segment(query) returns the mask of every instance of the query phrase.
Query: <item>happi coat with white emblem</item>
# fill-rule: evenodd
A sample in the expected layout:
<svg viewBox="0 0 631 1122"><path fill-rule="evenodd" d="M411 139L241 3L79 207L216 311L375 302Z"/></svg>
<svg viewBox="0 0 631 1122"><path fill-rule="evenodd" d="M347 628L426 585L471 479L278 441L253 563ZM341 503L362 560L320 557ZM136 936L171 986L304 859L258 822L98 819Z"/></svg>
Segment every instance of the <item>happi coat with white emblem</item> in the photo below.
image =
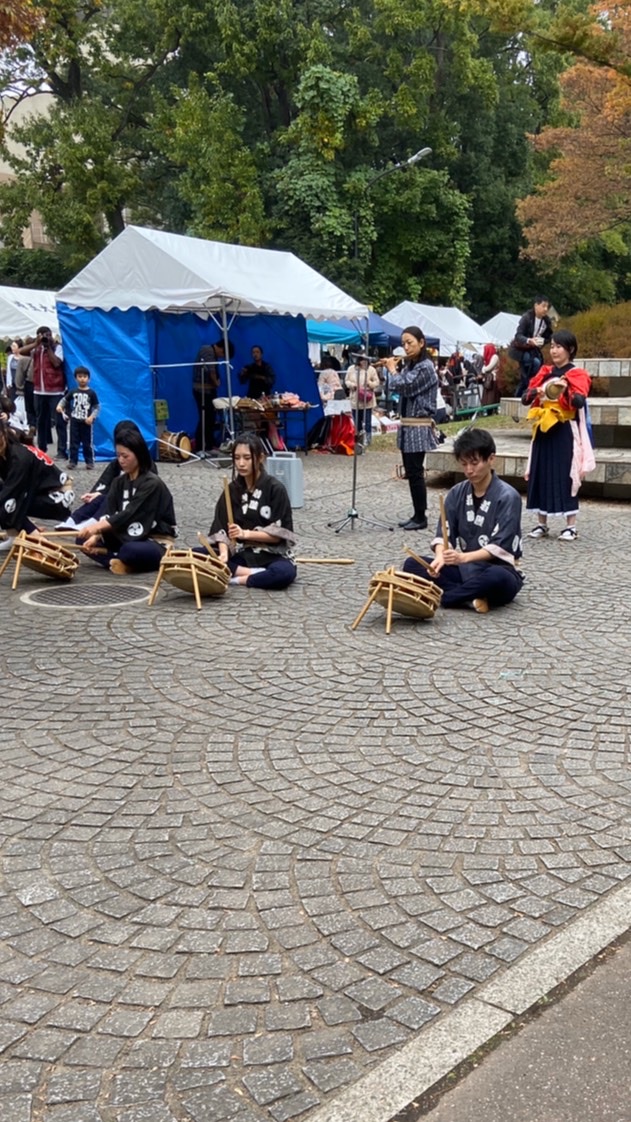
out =
<svg viewBox="0 0 631 1122"><path fill-rule="evenodd" d="M491 482L480 502L475 500L472 484L466 480L453 487L448 493L445 500L445 510L449 531L450 546L465 553L485 548L491 555L488 564L499 563L514 567L522 555L521 524L522 502L517 491L493 473ZM442 541L442 528L439 520L432 546Z"/></svg>

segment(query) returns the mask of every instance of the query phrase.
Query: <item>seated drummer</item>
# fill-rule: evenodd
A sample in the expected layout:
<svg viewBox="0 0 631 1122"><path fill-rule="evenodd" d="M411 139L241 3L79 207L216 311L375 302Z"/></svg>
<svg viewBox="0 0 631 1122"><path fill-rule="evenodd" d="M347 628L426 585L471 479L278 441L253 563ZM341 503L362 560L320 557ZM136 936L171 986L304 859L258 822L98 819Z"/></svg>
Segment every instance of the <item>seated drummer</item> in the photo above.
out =
<svg viewBox="0 0 631 1122"><path fill-rule="evenodd" d="M220 560L227 564L233 574L232 582L254 588L280 590L289 586L296 578L297 571L290 547L295 542L291 505L284 484L264 471L265 451L260 438L254 434L245 434L238 437L232 451L233 479L229 486L229 491L234 521L229 523L225 495L221 496L217 504L209 535L210 544L216 544Z"/></svg>
<svg viewBox="0 0 631 1122"><path fill-rule="evenodd" d="M83 524L92 519L99 519L106 511L106 496L111 485L123 472L119 461L117 456L106 465L92 491L86 493L81 496L81 505L56 529L75 529L83 528ZM140 430L134 421L125 419L118 422L114 428L113 437L114 447L118 442L119 436L124 435L127 430L131 430L140 435ZM152 459L150 471L157 475L157 468Z"/></svg>
<svg viewBox="0 0 631 1122"><path fill-rule="evenodd" d="M490 432L482 429L473 428L464 431L455 441L453 451L467 479L450 489L445 501L445 510L448 526L449 547L445 550L440 521L432 545L434 555L429 572L411 557L404 562L404 570L434 581L443 591L442 603L444 607L471 605L478 612L483 613L511 602L521 589L524 577L516 566L521 554L521 499L516 490L498 477L494 470L496 447Z"/></svg>
<svg viewBox="0 0 631 1122"><path fill-rule="evenodd" d="M172 495L165 484L155 473L149 449L140 432L130 428L117 431L116 453L121 473L111 484L106 494L106 509L104 515L78 531L77 538L84 543L84 550L98 563L109 568L114 574L144 573L158 570L168 541L177 536Z"/></svg>
<svg viewBox="0 0 631 1122"><path fill-rule="evenodd" d="M8 549L19 532L36 533L38 528L30 519L53 519L57 521L68 511L74 499L74 493L69 487L69 476L57 467L49 456L40 450L20 442L17 436L4 420L0 420L0 528L7 532L6 541L0 544L0 549Z"/></svg>

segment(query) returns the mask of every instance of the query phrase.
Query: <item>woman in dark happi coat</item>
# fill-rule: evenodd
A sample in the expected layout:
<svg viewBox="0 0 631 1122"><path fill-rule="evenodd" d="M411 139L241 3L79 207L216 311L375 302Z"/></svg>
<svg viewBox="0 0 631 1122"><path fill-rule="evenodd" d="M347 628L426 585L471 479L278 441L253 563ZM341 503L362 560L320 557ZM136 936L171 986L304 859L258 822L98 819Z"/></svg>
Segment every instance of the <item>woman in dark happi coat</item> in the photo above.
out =
<svg viewBox="0 0 631 1122"><path fill-rule="evenodd" d="M296 578L296 565L291 552L291 547L295 540L290 499L286 489L280 481L266 473L264 468L265 452L260 438L253 434L245 434L237 438L232 452L233 468L233 480L228 487L232 509L232 521L229 520L225 495L218 500L209 534L210 543L215 547L221 560L228 565L232 573L232 582L254 588L278 590L288 587Z"/></svg>

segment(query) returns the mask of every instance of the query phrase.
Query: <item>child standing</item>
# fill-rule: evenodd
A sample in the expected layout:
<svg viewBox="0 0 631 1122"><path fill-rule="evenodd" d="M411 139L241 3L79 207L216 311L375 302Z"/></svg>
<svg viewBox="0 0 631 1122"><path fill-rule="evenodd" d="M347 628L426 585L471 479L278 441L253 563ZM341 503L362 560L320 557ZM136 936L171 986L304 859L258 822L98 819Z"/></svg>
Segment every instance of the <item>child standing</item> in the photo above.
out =
<svg viewBox="0 0 631 1122"><path fill-rule="evenodd" d="M80 366L74 370L74 376L77 383L77 389L67 391L57 407L57 411L63 414L66 420L70 420L70 451L68 469L76 468L79 456L79 450L82 448L87 470L92 470L94 466L93 437L93 425L99 410L99 402L96 392L89 386L90 372L86 367Z"/></svg>

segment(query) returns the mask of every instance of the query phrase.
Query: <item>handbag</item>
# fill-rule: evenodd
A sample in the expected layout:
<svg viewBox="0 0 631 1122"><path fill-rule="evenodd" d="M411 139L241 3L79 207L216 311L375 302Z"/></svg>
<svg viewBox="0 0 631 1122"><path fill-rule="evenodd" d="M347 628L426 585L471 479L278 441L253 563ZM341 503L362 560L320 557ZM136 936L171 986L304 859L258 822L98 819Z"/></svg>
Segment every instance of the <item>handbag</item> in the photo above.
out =
<svg viewBox="0 0 631 1122"><path fill-rule="evenodd" d="M373 398L373 391L369 387L365 386L366 387L358 387L357 394L357 399L359 403L368 404L372 402Z"/></svg>

